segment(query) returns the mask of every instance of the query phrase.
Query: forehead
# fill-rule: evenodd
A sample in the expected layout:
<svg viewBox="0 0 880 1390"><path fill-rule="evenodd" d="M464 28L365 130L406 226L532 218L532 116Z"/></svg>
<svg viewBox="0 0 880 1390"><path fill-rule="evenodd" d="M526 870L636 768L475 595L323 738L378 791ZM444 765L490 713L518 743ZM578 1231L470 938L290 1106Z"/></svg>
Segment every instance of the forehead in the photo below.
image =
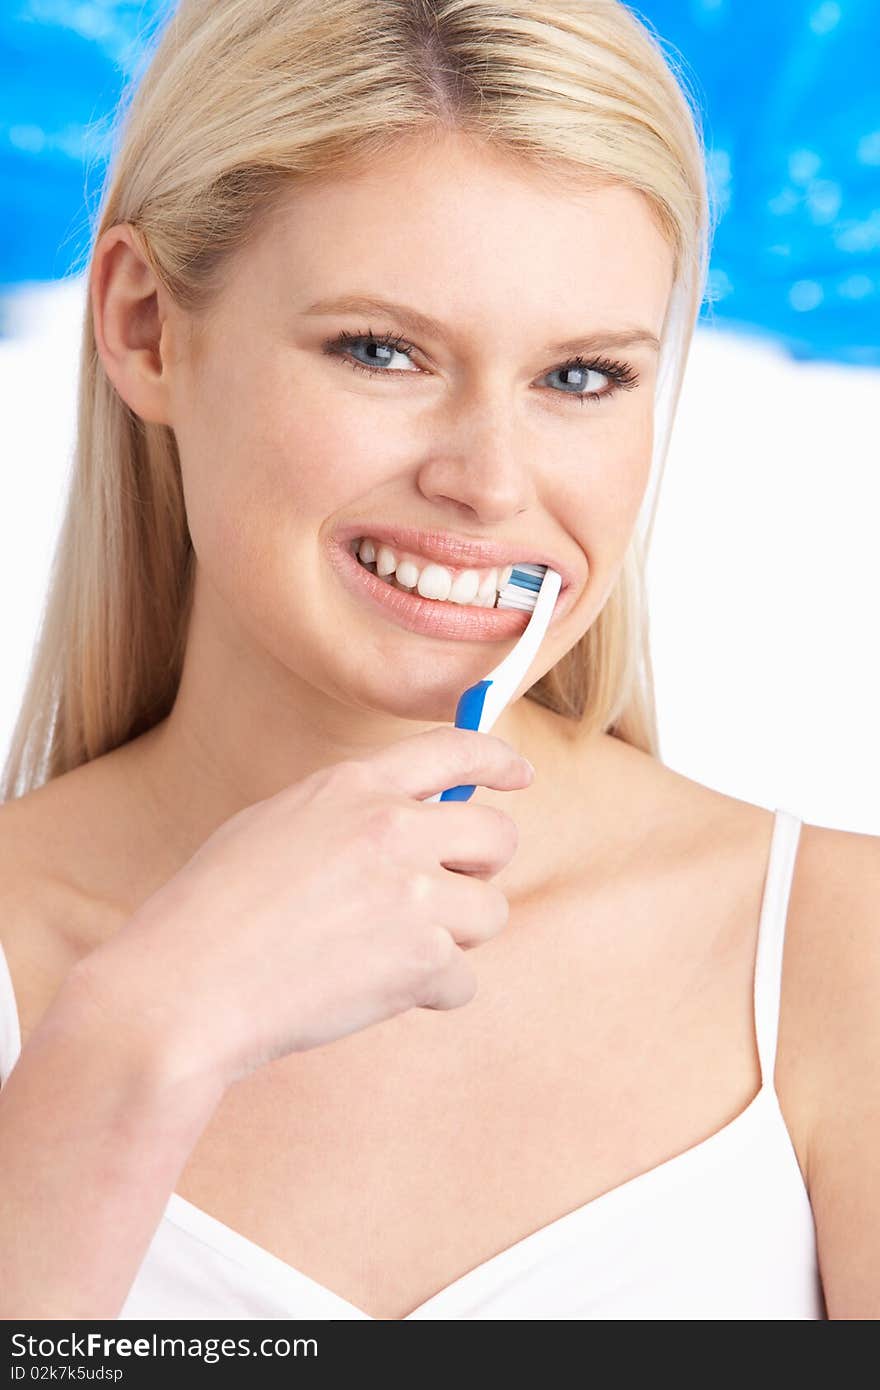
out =
<svg viewBox="0 0 880 1390"><path fill-rule="evenodd" d="M314 298L361 291L419 306L429 315L462 326L525 329L530 321L553 336L636 321L660 334L672 279L672 253L643 194L622 184L598 183L587 175L533 168L523 161L458 136L430 142L410 141L361 166L290 187L255 241L250 268L272 292L302 306Z"/></svg>

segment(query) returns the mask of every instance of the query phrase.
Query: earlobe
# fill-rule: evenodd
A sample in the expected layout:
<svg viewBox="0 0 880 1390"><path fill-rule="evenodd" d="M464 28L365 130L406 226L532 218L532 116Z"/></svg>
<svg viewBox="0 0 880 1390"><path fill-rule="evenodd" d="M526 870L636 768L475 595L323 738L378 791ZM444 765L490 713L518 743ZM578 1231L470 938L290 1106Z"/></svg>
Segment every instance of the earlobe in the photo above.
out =
<svg viewBox="0 0 880 1390"><path fill-rule="evenodd" d="M93 255L89 289L96 348L108 378L130 409L144 421L170 424L167 339L160 286L128 224L120 224L107 230L99 240Z"/></svg>

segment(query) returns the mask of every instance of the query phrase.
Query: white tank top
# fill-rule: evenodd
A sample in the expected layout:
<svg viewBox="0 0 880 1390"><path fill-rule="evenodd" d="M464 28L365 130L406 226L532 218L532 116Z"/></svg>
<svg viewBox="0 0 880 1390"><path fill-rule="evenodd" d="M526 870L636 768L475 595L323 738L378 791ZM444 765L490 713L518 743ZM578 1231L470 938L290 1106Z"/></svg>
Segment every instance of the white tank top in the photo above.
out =
<svg viewBox="0 0 880 1390"><path fill-rule="evenodd" d="M811 1204L773 1085L785 923L801 821L785 810L776 811L759 925L754 980L754 1012L762 1082L760 1092L730 1123L684 1152L589 1201L476 1266L410 1312L404 1320L726 1319L825 1319ZM177 1194L172 1193L119 1315L120 1319L374 1319L370 1315ZM0 948L0 1081L5 1081L21 1050L17 1009L5 956Z"/></svg>

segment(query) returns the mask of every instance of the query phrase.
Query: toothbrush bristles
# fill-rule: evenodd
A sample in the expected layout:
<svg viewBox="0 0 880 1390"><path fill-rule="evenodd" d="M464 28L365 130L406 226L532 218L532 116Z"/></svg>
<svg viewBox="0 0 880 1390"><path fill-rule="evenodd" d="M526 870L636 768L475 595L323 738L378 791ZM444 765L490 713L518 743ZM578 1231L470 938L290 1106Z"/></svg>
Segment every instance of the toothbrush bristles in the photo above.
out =
<svg viewBox="0 0 880 1390"><path fill-rule="evenodd" d="M524 564L514 566L507 584L499 591L496 607L530 612L534 610L539 592L547 567L542 565Z"/></svg>

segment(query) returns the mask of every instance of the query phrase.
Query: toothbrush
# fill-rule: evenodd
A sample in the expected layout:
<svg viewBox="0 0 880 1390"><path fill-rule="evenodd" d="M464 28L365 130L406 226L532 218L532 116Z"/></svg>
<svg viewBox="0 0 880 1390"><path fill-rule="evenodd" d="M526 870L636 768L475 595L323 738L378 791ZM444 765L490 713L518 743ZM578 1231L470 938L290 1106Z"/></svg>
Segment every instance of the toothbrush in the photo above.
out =
<svg viewBox="0 0 880 1390"><path fill-rule="evenodd" d="M541 565L524 564L513 567L509 580L499 593L495 607L516 609L532 613L529 622L513 649L486 678L465 690L458 701L454 726L488 733L512 698L530 665L545 634L561 587L561 576L551 568ZM424 799L429 802L470 800L476 785L460 785Z"/></svg>

